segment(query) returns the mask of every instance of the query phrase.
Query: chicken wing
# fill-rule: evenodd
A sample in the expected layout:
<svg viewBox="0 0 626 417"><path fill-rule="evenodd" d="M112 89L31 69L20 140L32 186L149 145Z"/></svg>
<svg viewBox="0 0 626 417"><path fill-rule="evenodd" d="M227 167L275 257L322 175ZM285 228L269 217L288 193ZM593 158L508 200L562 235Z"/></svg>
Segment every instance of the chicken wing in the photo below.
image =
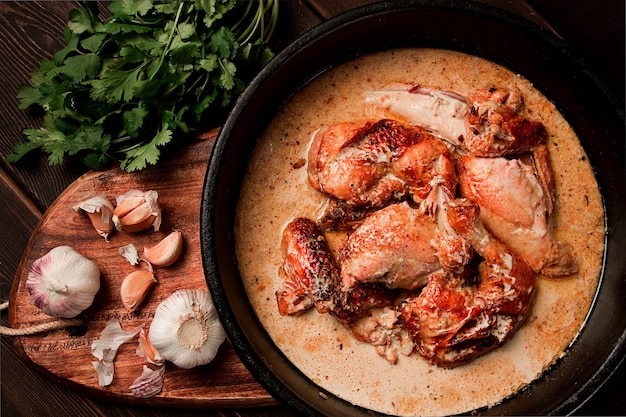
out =
<svg viewBox="0 0 626 417"><path fill-rule="evenodd" d="M366 94L366 101L386 109L392 113L403 118L412 124L424 127L464 152L479 156L504 156L528 151L537 145L545 142L547 135L545 128L541 123L529 120L520 114L523 107L522 96L513 91L495 87L479 90L467 98L453 92L440 89L417 85L371 91Z"/></svg>

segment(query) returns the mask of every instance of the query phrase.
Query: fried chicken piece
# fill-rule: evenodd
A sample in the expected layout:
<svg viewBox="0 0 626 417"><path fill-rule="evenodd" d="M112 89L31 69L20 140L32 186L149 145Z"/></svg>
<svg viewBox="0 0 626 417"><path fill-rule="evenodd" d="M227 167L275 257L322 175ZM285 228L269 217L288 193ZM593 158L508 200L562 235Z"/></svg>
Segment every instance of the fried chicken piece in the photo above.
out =
<svg viewBox="0 0 626 417"><path fill-rule="evenodd" d="M478 90L469 97L464 97L456 93L438 88L418 85L412 86L405 85L392 88L367 92L366 101L386 109L392 113L405 119L411 124L424 127L462 151L473 155L490 157L511 155L526 152L538 145L544 143L547 137L547 133L543 124L528 119L520 114L524 104L521 95L516 92L502 88L494 87Z"/></svg>
<svg viewBox="0 0 626 417"><path fill-rule="evenodd" d="M419 210L411 207L405 202L388 206L370 215L347 239L341 251L340 261L341 267L341 277L344 287L351 288L365 282L380 282L391 288L415 289L425 285L429 274L441 269L440 265L431 242L435 237L437 224Z"/></svg>
<svg viewBox="0 0 626 417"><path fill-rule="evenodd" d="M519 159L485 158L466 156L459 159L457 163L461 195L477 203L481 208L481 220L490 233L503 242L514 252L520 256L538 273L552 277L565 276L578 272L578 264L567 244L555 238L551 213L553 205L552 190L546 191L542 185L541 177L536 175L532 166L526 164Z"/></svg>
<svg viewBox="0 0 626 417"><path fill-rule="evenodd" d="M416 344L418 352L427 359L440 366L453 367L462 364L495 348L511 337L527 316L534 292L535 277L531 268L504 245L489 234L480 221L479 206L466 200L452 202L447 209L450 223L459 234L466 239L483 259L475 272L467 267L461 275L445 270L431 275L426 286L418 297L407 297L400 307L400 319Z"/></svg>
<svg viewBox="0 0 626 417"><path fill-rule="evenodd" d="M427 199L433 188L433 181L445 184L450 190L454 190L457 181L452 158L445 144L421 128L406 126L392 120L385 119L375 122L347 122L329 126L321 129L315 134L308 155L308 178L311 185L320 191L357 207L382 207L392 201L399 201L408 196L417 203Z"/></svg>

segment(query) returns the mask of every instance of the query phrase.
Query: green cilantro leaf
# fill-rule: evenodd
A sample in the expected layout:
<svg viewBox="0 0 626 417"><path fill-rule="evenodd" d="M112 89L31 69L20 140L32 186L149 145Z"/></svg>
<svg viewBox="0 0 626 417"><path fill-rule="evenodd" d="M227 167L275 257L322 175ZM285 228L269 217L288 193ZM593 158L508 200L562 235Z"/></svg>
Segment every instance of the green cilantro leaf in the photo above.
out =
<svg viewBox="0 0 626 417"><path fill-rule="evenodd" d="M86 5L88 6L71 10L69 16L68 29L73 33L79 35L85 33L95 33L94 24L95 17L92 8L97 6L88 4Z"/></svg>
<svg viewBox="0 0 626 417"><path fill-rule="evenodd" d="M232 62L225 60L220 60L219 65L220 63L221 73L219 79L218 87L219 86L226 90L230 90L234 87L235 83L234 78L236 70L236 66Z"/></svg>
<svg viewBox="0 0 626 417"><path fill-rule="evenodd" d="M35 104L40 104L43 100L43 96L39 89L33 87L28 85L21 85L17 91L17 97L20 102L19 107L21 109L25 109Z"/></svg>
<svg viewBox="0 0 626 417"><path fill-rule="evenodd" d="M71 53L78 52L79 36L71 36L67 41L66 46L62 49L57 52L53 55L54 65L61 65L65 58Z"/></svg>
<svg viewBox="0 0 626 417"><path fill-rule="evenodd" d="M134 15L136 14L141 16L145 15L149 12L153 5L151 0L123 0L121 8L123 12L129 15Z"/></svg>
<svg viewBox="0 0 626 417"><path fill-rule="evenodd" d="M39 138L42 144L42 148L48 155L49 165L57 165L61 163L68 148L68 143L66 135L64 133L57 130L40 130L41 134Z"/></svg>
<svg viewBox="0 0 626 417"><path fill-rule="evenodd" d="M196 34L195 26L191 23L181 23L177 25L176 29L180 38L184 40L188 39L194 35Z"/></svg>
<svg viewBox="0 0 626 417"><path fill-rule="evenodd" d="M143 145L127 151L126 153L126 157L121 163L121 168L131 172L144 169L148 165L155 165L159 159L160 153L159 146L163 146L171 140L172 136L172 132L165 124L163 126L149 143Z"/></svg>
<svg viewBox="0 0 626 417"><path fill-rule="evenodd" d="M6 161L15 162L34 150L39 149L48 155L49 164L59 164L66 156L80 158L87 167L100 170L116 160L124 170L135 171L157 163L165 144L218 125L237 96L258 69L264 65L272 55L266 43L277 21L278 0L252 0L245 2L230 0L112 0L109 4L110 17L101 20L97 2L84 2L84 6L70 11L64 34L65 45L31 73L30 84L19 87L16 92L21 110L38 105L45 111L42 128L23 130L23 142L15 144Z"/></svg>
<svg viewBox="0 0 626 417"><path fill-rule="evenodd" d="M226 27L222 27L216 31L210 39L209 46L212 52L220 56L225 58L229 58L234 55L232 51L236 49L238 45L235 40L234 34Z"/></svg>
<svg viewBox="0 0 626 417"><path fill-rule="evenodd" d="M27 154L35 150L41 148L35 142L32 141L28 142L20 142L12 145L12 153L7 156L6 159L9 163L13 163L17 162Z"/></svg>
<svg viewBox="0 0 626 417"><path fill-rule="evenodd" d="M85 55L78 55L67 58L62 68L62 72L76 82L81 82L87 78L93 78L98 72L100 68L100 58L94 54L87 54Z"/></svg>
<svg viewBox="0 0 626 417"><path fill-rule="evenodd" d="M103 42L106 38L106 34L102 33L98 33L84 39L80 42L80 46L86 50L93 53L97 53L103 44Z"/></svg>
<svg viewBox="0 0 626 417"><path fill-rule="evenodd" d="M149 115L149 111L142 107L135 107L130 110L123 113L123 124L126 131L130 137L134 138L138 136L140 130L143 125L144 119Z"/></svg>
<svg viewBox="0 0 626 417"><path fill-rule="evenodd" d="M110 69L102 74L100 79L92 81L91 97L95 100L111 103L115 103L123 101L128 102L134 97L134 89L139 81L139 76L142 71L141 65L137 67L129 70Z"/></svg>

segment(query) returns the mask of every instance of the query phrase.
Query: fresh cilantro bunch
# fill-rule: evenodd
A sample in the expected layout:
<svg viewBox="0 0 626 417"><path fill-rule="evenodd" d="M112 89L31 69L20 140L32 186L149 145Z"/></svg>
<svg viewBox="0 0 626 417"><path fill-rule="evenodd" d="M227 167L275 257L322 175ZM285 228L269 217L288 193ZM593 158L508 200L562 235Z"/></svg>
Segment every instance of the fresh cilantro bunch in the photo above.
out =
<svg viewBox="0 0 626 417"><path fill-rule="evenodd" d="M68 24L64 31L66 46L31 74L31 85L22 85L17 93L21 109L40 105L45 111L43 128L23 130L25 141L15 145L7 160L14 163L32 150L39 149L47 153L50 165L59 163L67 156L80 157L86 166L93 169L101 169L118 162L123 170L134 171L156 164L165 145L218 124L230 105L256 72L273 56L266 44L273 32L278 16L278 0L192 0L115 0L109 5L110 17L103 20L99 18L96 3L90 2L70 13Z"/></svg>

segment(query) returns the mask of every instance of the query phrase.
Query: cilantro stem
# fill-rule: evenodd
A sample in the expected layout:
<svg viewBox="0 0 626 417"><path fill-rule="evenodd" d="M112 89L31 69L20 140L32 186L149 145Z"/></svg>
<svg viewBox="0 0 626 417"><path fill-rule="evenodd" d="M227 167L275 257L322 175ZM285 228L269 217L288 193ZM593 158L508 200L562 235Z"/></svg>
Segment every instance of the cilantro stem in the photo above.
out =
<svg viewBox="0 0 626 417"><path fill-rule="evenodd" d="M271 0L271 5L272 9L271 13L270 22L271 22L269 31L262 40L262 42L268 42L272 37L274 33L275 29L277 25L279 14L279 5L278 0Z"/></svg>
<svg viewBox="0 0 626 417"><path fill-rule="evenodd" d="M268 41L273 34L278 18L278 12L279 8L278 4L278 0L268 0L265 4L264 0L257 0L257 6L251 21L245 28L239 36L237 40L240 44L245 44L251 41L260 26L260 35L259 37L260 43L264 43ZM242 24L247 20L253 6L254 2L250 1L242 17L232 28L232 32L237 32ZM269 24L267 26L266 23L265 16L271 7L271 12Z"/></svg>
<svg viewBox="0 0 626 417"><path fill-rule="evenodd" d="M181 1L177 11L176 16L167 40L166 45L160 57L158 64L149 78L150 81L153 81L154 78L159 71L164 61L166 56L170 51L171 46L174 36L174 35L177 30L178 22L185 2Z"/></svg>

